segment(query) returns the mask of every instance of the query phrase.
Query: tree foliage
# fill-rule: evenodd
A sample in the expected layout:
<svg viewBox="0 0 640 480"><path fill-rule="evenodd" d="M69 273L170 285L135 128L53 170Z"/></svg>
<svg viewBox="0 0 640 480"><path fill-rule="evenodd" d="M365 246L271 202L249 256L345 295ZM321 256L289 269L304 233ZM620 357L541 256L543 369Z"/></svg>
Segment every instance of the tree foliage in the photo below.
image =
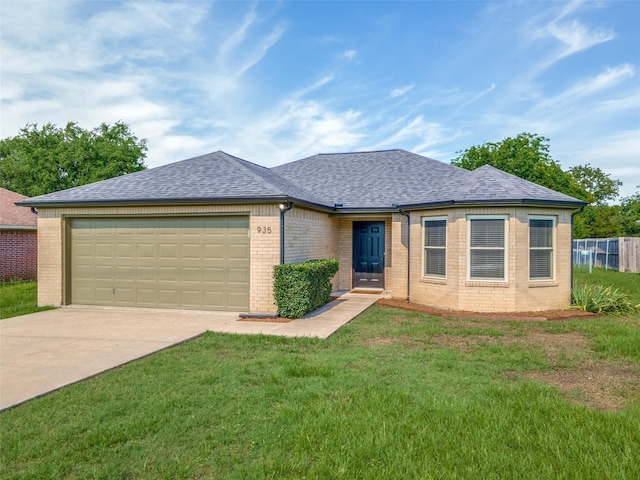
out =
<svg viewBox="0 0 640 480"><path fill-rule="evenodd" d="M558 162L552 159L549 152L549 139L538 135L524 132L513 138L508 137L499 142L488 142L478 146L473 146L457 154L459 156L450 162L454 165L469 170L474 170L484 165L490 165L511 174L554 190L585 201L591 201L592 197L578 182L571 174L562 170Z"/></svg>
<svg viewBox="0 0 640 480"><path fill-rule="evenodd" d="M472 171L484 165L490 165L527 180L590 203L581 213L574 218L574 238L604 238L608 237L640 235L640 193L624 198L620 205L611 205L607 203L618 198L621 181L614 179L600 169L589 164L572 167L567 171L563 171L558 162L552 159L549 153L549 140L536 134L522 133L514 138L506 138L499 142L489 142L479 146L473 146L458 153L458 157L452 160L452 164Z"/></svg>
<svg viewBox="0 0 640 480"><path fill-rule="evenodd" d="M640 185L638 185L638 191L630 196L622 199L620 207L620 213L622 228L622 236L640 236Z"/></svg>
<svg viewBox="0 0 640 480"><path fill-rule="evenodd" d="M616 199L619 195L619 188L623 183L617 179L613 179L599 168L587 164L585 165L579 165L571 168L567 171L576 181L591 197L591 203L598 205L605 205L607 201Z"/></svg>
<svg viewBox="0 0 640 480"><path fill-rule="evenodd" d="M86 184L145 169L144 161L147 150L146 140L138 138L132 134L127 124L120 122L110 125L104 123L89 132L70 121L63 129L49 122L40 128L35 124L24 127L17 136L0 140L0 186L27 196L31 197Z"/></svg>

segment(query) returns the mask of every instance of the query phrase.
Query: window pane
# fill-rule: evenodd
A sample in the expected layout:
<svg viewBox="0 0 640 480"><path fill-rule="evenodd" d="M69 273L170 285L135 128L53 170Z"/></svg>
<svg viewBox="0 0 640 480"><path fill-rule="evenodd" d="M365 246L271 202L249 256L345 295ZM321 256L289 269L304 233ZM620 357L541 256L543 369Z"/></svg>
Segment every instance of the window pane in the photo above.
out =
<svg viewBox="0 0 640 480"><path fill-rule="evenodd" d="M425 252L425 275L443 276L442 277L446 276L446 250L441 248L435 248L431 249L427 248Z"/></svg>
<svg viewBox="0 0 640 480"><path fill-rule="evenodd" d="M504 279L504 250L470 250L470 278L487 278Z"/></svg>
<svg viewBox="0 0 640 480"><path fill-rule="evenodd" d="M530 250L530 278L552 278L552 267L553 251L550 249L541 249L539 250Z"/></svg>
<svg viewBox="0 0 640 480"><path fill-rule="evenodd" d="M471 247L504 247L504 219L471 219Z"/></svg>
<svg viewBox="0 0 640 480"><path fill-rule="evenodd" d="M433 246L446 247L446 220L434 220L432 221L425 221L425 229L426 227L425 238L426 246Z"/></svg>
<svg viewBox="0 0 640 480"><path fill-rule="evenodd" d="M552 247L553 220L549 219L530 219L529 223L530 231L530 247Z"/></svg>

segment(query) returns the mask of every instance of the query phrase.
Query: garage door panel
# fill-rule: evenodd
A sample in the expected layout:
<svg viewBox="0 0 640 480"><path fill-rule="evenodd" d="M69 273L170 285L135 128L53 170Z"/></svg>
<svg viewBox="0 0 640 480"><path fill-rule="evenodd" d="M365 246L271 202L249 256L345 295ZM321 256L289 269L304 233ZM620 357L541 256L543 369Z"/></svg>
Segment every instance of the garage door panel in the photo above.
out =
<svg viewBox="0 0 640 480"><path fill-rule="evenodd" d="M178 267L172 267L166 266L168 267L158 267L158 282L173 283L177 283L178 279Z"/></svg>
<svg viewBox="0 0 640 480"><path fill-rule="evenodd" d="M242 305L248 304L249 300L249 295L241 293L233 292L229 292L227 296L228 301L227 308L231 311L242 310Z"/></svg>
<svg viewBox="0 0 640 480"><path fill-rule="evenodd" d="M228 268L227 283L234 283L239 285L244 284L248 285L249 281L249 269L241 268Z"/></svg>
<svg viewBox="0 0 640 480"><path fill-rule="evenodd" d="M208 243L206 246L205 244L204 257L205 260L225 260L225 247L223 243L218 243L220 239L213 239L210 241L216 241L216 243Z"/></svg>
<svg viewBox="0 0 640 480"><path fill-rule="evenodd" d="M138 259L155 259L156 255L156 244L152 243L147 243L147 240L145 238L145 243L138 243L136 247L136 255Z"/></svg>
<svg viewBox="0 0 640 480"><path fill-rule="evenodd" d="M202 246L197 243L189 243L187 244L182 244L181 249L181 260L200 260L202 255Z"/></svg>
<svg viewBox="0 0 640 480"><path fill-rule="evenodd" d="M165 260L169 260L178 261L178 251L179 249L177 244L173 243L161 243L158 247L158 255L160 259Z"/></svg>
<svg viewBox="0 0 640 480"><path fill-rule="evenodd" d="M157 268L150 266L138 265L135 269L136 276L135 277L136 282L141 283L147 282L148 283L157 283Z"/></svg>
<svg viewBox="0 0 640 480"><path fill-rule="evenodd" d="M77 258L87 257L88 258L93 258L94 254L93 244L82 241L78 241L75 246L75 254Z"/></svg>
<svg viewBox="0 0 640 480"><path fill-rule="evenodd" d="M125 259L130 260L135 257L135 248L133 244L129 243L116 243L116 257L120 259Z"/></svg>
<svg viewBox="0 0 640 480"><path fill-rule="evenodd" d="M106 281L111 282L114 278L114 270L113 266L105 265L97 265L94 270L94 278L98 281Z"/></svg>
<svg viewBox="0 0 640 480"><path fill-rule="evenodd" d="M135 293L137 294L134 300L137 306L154 307L158 305L158 293L156 289L151 289L137 288Z"/></svg>
<svg viewBox="0 0 640 480"><path fill-rule="evenodd" d="M71 303L88 304L247 311L249 306L249 255L248 216L234 217L172 217L93 219L72 219L71 224Z"/></svg>
<svg viewBox="0 0 640 480"><path fill-rule="evenodd" d="M241 260L248 257L248 248L243 245L230 245L228 249L227 258L231 260Z"/></svg>
<svg viewBox="0 0 640 480"><path fill-rule="evenodd" d="M92 295L96 304L111 304L115 299L114 290L110 287L96 286L94 289L94 295Z"/></svg>
<svg viewBox="0 0 640 480"><path fill-rule="evenodd" d="M113 297L113 301L119 305L134 306L136 305L136 300L137 290L131 287L127 288L127 287L120 286L114 290Z"/></svg>

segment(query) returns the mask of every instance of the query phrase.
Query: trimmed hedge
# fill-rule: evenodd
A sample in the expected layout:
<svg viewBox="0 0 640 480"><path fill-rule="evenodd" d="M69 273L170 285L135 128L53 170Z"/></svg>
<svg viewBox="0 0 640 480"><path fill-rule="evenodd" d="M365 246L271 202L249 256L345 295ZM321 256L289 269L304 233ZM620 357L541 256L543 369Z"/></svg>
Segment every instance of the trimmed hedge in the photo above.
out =
<svg viewBox="0 0 640 480"><path fill-rule="evenodd" d="M282 264L274 266L274 296L279 315L286 318L299 318L325 304L331 300L331 293L332 289L331 280L338 271L339 263L338 259L321 259L289 264Z"/></svg>

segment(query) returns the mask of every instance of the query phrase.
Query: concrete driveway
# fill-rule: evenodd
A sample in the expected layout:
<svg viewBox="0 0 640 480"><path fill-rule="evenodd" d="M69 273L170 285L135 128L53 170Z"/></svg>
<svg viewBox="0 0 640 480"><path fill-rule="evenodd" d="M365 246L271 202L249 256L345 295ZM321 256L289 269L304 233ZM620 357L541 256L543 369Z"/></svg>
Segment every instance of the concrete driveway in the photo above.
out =
<svg viewBox="0 0 640 480"><path fill-rule="evenodd" d="M348 294L304 317L287 323L274 323L251 321L240 321L236 313L142 309L96 308L68 307L0 320L0 410L17 405L25 401L198 336L207 331L246 334L262 334L295 337L300 336L326 338L376 301L380 296Z"/></svg>

